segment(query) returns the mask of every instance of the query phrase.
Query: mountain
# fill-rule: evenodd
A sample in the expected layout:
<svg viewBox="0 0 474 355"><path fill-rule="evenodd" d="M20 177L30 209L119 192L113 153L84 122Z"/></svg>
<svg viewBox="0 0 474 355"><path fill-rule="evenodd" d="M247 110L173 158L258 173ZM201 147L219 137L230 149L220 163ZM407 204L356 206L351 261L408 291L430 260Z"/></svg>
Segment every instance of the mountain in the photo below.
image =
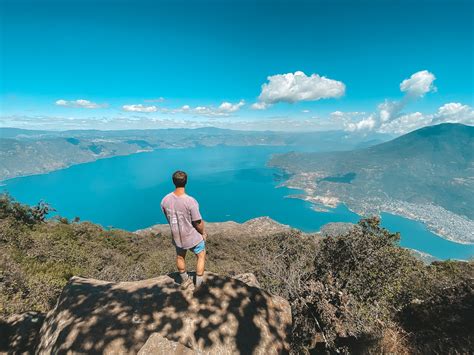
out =
<svg viewBox="0 0 474 355"><path fill-rule="evenodd" d="M474 203L474 127L460 124L441 124L435 126L425 127L384 143L367 148L344 152L312 153L292 153L274 156L269 165L282 168L293 175L287 185L293 187L305 189L309 198L316 202L331 198L344 203L357 212L363 214L378 213L385 211L399 214L424 221L435 231L458 241L474 242L473 227L474 211L471 207Z"/></svg>
<svg viewBox="0 0 474 355"><path fill-rule="evenodd" d="M0 180L26 175L43 173L77 164L114 156L125 155L162 148L180 148L202 146L216 146L220 145L239 146L261 145L284 146L294 146L300 149L315 151L323 151L343 149L351 149L361 144L366 146L375 139L387 140L387 136L379 135L372 137L356 134L349 135L341 131L294 133L263 131L241 131L209 127L193 129L118 130L114 131L86 130L50 131L25 130L14 128L0 128Z"/></svg>

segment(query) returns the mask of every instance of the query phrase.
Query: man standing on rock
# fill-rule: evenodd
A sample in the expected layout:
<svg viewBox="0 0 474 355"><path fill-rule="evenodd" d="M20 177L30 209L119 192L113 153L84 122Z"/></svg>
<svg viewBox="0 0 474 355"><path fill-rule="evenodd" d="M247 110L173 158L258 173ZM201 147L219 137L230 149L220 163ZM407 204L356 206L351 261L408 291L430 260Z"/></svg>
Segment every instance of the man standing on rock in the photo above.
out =
<svg viewBox="0 0 474 355"><path fill-rule="evenodd" d="M202 282L205 266L206 251L205 246L206 234L204 228L204 222L200 214L198 202L192 197L185 193L185 188L187 181L187 174L182 171L176 171L172 177L173 182L175 186L175 190L164 197L161 203L161 207L167 219L170 226L174 244L176 248L176 264L181 277L182 287L187 288L193 283L186 271L185 257L188 250L194 253L197 257L196 277L195 282L196 287L200 286Z"/></svg>

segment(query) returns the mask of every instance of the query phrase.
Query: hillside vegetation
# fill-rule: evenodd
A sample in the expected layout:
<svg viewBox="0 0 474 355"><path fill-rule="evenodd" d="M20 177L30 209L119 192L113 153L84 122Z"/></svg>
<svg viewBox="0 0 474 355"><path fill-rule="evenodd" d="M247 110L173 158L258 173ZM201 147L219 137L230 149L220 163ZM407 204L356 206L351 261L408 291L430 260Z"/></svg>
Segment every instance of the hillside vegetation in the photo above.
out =
<svg viewBox="0 0 474 355"><path fill-rule="evenodd" d="M435 262L427 266L416 259L405 249L398 247L399 236L381 228L377 218L362 220L344 235L321 237L306 235L294 230L262 236L254 235L242 235L238 238L214 234L208 241L208 270L224 275L253 272L263 288L290 301L293 315L292 348L295 353L323 350L327 351L377 353L467 353L474 345L474 266L472 262ZM76 275L111 281L141 280L174 271L174 248L169 238L159 234L140 235L120 230L108 230L94 224L58 218L46 221L48 206L43 204L33 207L21 205L4 194L0 200L0 315L5 318L13 314L29 311L45 312L51 309L65 284L71 276ZM192 270L194 258L190 258L189 265Z"/></svg>

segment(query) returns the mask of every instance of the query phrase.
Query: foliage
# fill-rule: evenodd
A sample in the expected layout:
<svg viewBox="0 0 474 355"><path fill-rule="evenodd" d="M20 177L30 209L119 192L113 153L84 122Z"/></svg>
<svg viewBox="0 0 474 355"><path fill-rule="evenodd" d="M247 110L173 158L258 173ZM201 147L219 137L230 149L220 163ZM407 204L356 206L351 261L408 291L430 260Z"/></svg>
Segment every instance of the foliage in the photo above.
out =
<svg viewBox="0 0 474 355"><path fill-rule="evenodd" d="M48 214L54 210L51 206L43 201L40 201L37 205L32 207L25 205L13 200L9 194L4 193L0 195L0 219L12 218L12 219L27 225L32 225L36 223L43 222Z"/></svg>
<svg viewBox="0 0 474 355"><path fill-rule="evenodd" d="M329 236L321 242L314 260L314 271L304 276L305 282L298 296L292 299L294 321L293 344L295 349L302 350L323 348L340 352L353 352L362 346L366 349L379 349L375 353L387 351L380 348L380 344L391 336L400 344L406 335L398 322L398 315L415 300L427 297L434 292L438 292L448 285L452 285L467 277L459 269L470 270L472 275L472 264L455 262L435 263L428 267L413 257L409 251L398 246L399 235L391 233L380 226L378 217L361 220L347 235ZM406 352L408 347L404 345L398 352ZM416 343L416 331L411 340Z"/></svg>

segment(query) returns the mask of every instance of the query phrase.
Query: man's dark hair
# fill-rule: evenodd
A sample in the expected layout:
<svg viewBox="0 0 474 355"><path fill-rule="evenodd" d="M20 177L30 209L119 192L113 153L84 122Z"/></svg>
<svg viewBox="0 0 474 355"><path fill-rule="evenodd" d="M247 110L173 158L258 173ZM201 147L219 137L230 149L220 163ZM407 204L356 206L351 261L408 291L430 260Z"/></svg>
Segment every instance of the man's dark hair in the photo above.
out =
<svg viewBox="0 0 474 355"><path fill-rule="evenodd" d="M177 171L173 174L172 179L174 184L176 188L181 187L185 187L185 186L187 182L187 174L183 171Z"/></svg>

